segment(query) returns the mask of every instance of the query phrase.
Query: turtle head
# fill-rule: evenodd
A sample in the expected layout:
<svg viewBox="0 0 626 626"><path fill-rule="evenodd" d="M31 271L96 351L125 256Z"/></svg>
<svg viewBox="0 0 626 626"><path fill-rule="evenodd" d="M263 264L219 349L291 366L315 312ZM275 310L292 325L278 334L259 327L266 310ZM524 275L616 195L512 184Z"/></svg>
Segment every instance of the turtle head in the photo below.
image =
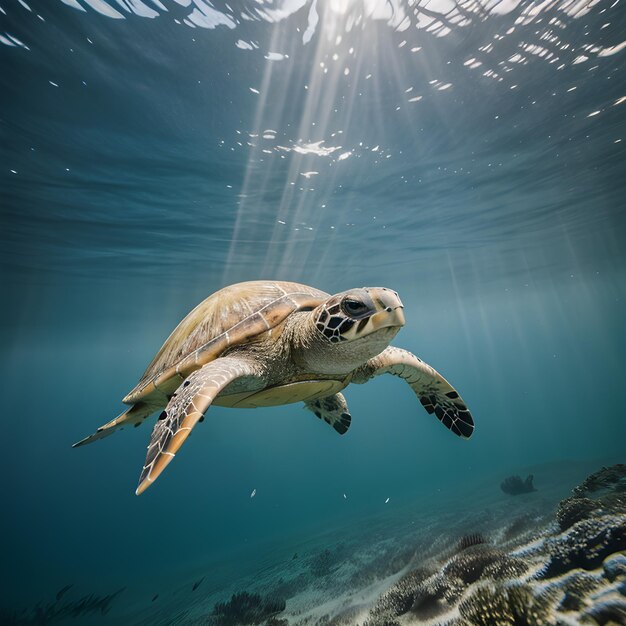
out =
<svg viewBox="0 0 626 626"><path fill-rule="evenodd" d="M361 339L373 334L389 336L387 344L405 323L402 304L396 291L385 288L359 288L334 295L316 309L314 313L316 329L331 343L337 343Z"/></svg>
<svg viewBox="0 0 626 626"><path fill-rule="evenodd" d="M366 287L347 291L333 295L310 312L307 322L294 332L302 338L301 347L293 356L302 368L322 374L347 374L360 366L386 349L400 329L405 323L402 304L397 293L391 289Z"/></svg>

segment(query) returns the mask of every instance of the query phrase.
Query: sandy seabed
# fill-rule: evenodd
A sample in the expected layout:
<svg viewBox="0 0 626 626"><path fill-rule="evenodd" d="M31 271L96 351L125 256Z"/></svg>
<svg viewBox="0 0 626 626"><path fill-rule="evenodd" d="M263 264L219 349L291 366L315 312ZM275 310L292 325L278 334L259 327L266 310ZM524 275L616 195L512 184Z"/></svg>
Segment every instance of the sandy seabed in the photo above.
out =
<svg viewBox="0 0 626 626"><path fill-rule="evenodd" d="M381 513L340 528L329 529L269 551L263 563L248 567L233 565L229 577L211 567L172 587L155 591L147 598L130 590L101 596L93 595L76 597L72 589L61 590L61 597L40 605L2 614L2 624L40 624L55 623L155 625L159 624L295 626L567 626L579 624L594 626L626 625L626 465L568 461L523 469L534 475L536 491L512 496L502 492L496 478L459 494L439 493L431 498L384 507Z"/></svg>

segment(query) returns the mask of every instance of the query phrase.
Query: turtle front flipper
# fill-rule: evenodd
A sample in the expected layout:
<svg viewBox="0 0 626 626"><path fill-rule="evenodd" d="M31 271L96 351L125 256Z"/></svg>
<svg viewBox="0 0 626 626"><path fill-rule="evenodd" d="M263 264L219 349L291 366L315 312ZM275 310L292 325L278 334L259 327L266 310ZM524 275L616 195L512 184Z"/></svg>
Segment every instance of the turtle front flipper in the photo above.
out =
<svg viewBox="0 0 626 626"><path fill-rule="evenodd" d="M259 377L260 369L254 362L233 357L223 357L209 363L190 374L177 390L160 416L153 430L144 466L141 473L136 494L139 495L151 485L174 457L176 453L190 433L192 429L203 416L215 398L225 387L238 378L247 377Z"/></svg>
<svg viewBox="0 0 626 626"><path fill-rule="evenodd" d="M458 436L466 439L470 437L474 430L474 421L462 398L450 383L433 368L408 351L393 347L388 347L382 353L366 362L362 367L356 370L351 382L359 384L367 382L372 377L387 373L397 376L403 379L409 384L428 413L435 414L441 423Z"/></svg>
<svg viewBox="0 0 626 626"><path fill-rule="evenodd" d="M340 392L333 395L305 402L305 407L313 412L319 418L323 420L335 429L338 433L342 435L346 433L351 423L351 418L345 398Z"/></svg>

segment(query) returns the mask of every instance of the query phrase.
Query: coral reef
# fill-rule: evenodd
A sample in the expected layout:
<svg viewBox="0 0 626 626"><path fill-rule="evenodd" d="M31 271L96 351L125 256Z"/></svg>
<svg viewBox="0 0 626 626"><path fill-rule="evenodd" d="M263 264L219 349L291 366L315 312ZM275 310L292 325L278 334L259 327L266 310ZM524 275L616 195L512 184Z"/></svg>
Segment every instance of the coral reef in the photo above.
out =
<svg viewBox="0 0 626 626"><path fill-rule="evenodd" d="M502 491L510 495L518 495L535 491L537 491L533 484L534 475L529 475L524 481L520 476L514 475L508 477L501 483L500 487Z"/></svg>
<svg viewBox="0 0 626 626"><path fill-rule="evenodd" d="M285 599L265 597L255 593L249 593L245 591L233 594L229 602L219 602L215 605L211 615L214 623L220 626L251 625L256 625L272 618L275 625L279 622L274 617L285 609L286 605Z"/></svg>
<svg viewBox="0 0 626 626"><path fill-rule="evenodd" d="M411 611L419 620L429 619L442 614L448 611L457 603L465 588L465 585L461 579L444 575L440 573L423 582L416 591L415 598Z"/></svg>
<svg viewBox="0 0 626 626"><path fill-rule="evenodd" d="M626 549L626 515L608 515L602 517L586 519L576 523L571 529L556 537L549 539L547 543L550 555L550 559L544 576L548 578L560 575L575 568L590 570L599 567L607 556Z"/></svg>
<svg viewBox="0 0 626 626"><path fill-rule="evenodd" d="M616 554L606 559L603 563L604 574L609 581L613 582L618 579L622 579L626 582L626 556L623 554Z"/></svg>
<svg viewBox="0 0 626 626"><path fill-rule="evenodd" d="M578 522L589 517L592 512L598 507L597 503L590 499L585 497L572 496L572 497L565 499L560 502L556 515L561 530L566 530Z"/></svg>
<svg viewBox="0 0 626 626"><path fill-rule="evenodd" d="M379 597L370 610L365 626L402 626L423 621L437 626L560 626L577 623L593 626L611 626L626 625L626 555L626 513L624 509L624 466L619 465L596 472L575 489L572 496L561 501L556 512L556 523L545 526L541 532L532 528L534 516L527 514L520 515L499 535L504 543L488 543L482 534L476 533L463 536L443 559L430 561L431 568L414 569L400 579ZM511 545L510 541L532 529L534 536L527 544ZM532 485L532 476L524 482L518 477L508 484Z"/></svg>
<svg viewBox="0 0 626 626"><path fill-rule="evenodd" d="M526 571L527 566L521 559L509 556L502 551L495 548L480 546L476 546L465 550L451 559L443 568L444 575L462 580L466 585L477 581L485 573L489 576L500 578L506 578L511 574L515 576L520 575Z"/></svg>
<svg viewBox="0 0 626 626"><path fill-rule="evenodd" d="M626 514L626 465L619 464L608 468L604 468L588 477L582 484L574 488L572 496L561 501L558 508L556 515L561 530L566 530L582 520L598 517L608 514Z"/></svg>
<svg viewBox="0 0 626 626"><path fill-rule="evenodd" d="M371 610L365 626L388 626L399 623L397 618L410 613L414 619L421 620L433 619L451 610L459 601L465 590L482 577L493 580L511 578L521 575L528 569L528 565L520 558L511 556L485 543L484 537L477 535L462 538L457 547L458 551L437 571L419 568L411 571L400 579L381 596Z"/></svg>
<svg viewBox="0 0 626 626"><path fill-rule="evenodd" d="M571 575L567 576L558 586L563 595L559 608L564 611L578 611L586 607L587 598L600 587L601 581L594 575L586 572L574 571Z"/></svg>
<svg viewBox="0 0 626 626"><path fill-rule="evenodd" d="M486 539L481 533L474 533L465 535L460 539L457 545L457 548L459 551L464 550L472 546L488 543Z"/></svg>
<svg viewBox="0 0 626 626"><path fill-rule="evenodd" d="M626 624L626 600L615 599L607 602L600 602L583 613L584 623L600 626L621 626Z"/></svg>
<svg viewBox="0 0 626 626"><path fill-rule="evenodd" d="M511 585L487 583L479 586L465 599L459 604L459 612L469 625L476 626L544 626L553 622L552 598L547 594L536 595L529 584L511 584Z"/></svg>
<svg viewBox="0 0 626 626"><path fill-rule="evenodd" d="M433 573L422 569L416 569L408 573L401 578L384 593L378 600L371 610L368 618L363 626L387 626L397 623L395 618L407 613L413 606L422 583Z"/></svg>
<svg viewBox="0 0 626 626"><path fill-rule="evenodd" d="M617 492L626 493L626 465L622 464L617 464L610 467L604 467L589 476L578 486L573 490L574 496L583 497L595 492L606 490Z"/></svg>

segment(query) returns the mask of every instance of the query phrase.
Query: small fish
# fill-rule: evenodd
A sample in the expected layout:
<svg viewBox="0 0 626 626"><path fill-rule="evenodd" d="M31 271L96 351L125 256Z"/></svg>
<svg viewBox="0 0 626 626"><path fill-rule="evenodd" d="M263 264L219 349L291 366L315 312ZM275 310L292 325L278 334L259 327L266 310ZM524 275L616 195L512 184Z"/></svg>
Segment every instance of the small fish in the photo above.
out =
<svg viewBox="0 0 626 626"><path fill-rule="evenodd" d="M256 488L254 489L253 490L250 495L250 498L252 498L256 496Z"/></svg>
<svg viewBox="0 0 626 626"><path fill-rule="evenodd" d="M59 601L63 596L73 585L74 584L70 584L65 586L57 592L56 596L56 600Z"/></svg>
<svg viewBox="0 0 626 626"><path fill-rule="evenodd" d="M347 496L344 492L343 497L345 499L347 499Z"/></svg>
<svg viewBox="0 0 626 626"><path fill-rule="evenodd" d="M200 581L195 582L193 586L192 591L195 591L200 585L204 579L204 577L199 580Z"/></svg>
<svg viewBox="0 0 626 626"><path fill-rule="evenodd" d="M292 560L294 560L298 558L298 556L297 552L295 553L294 554L292 558Z"/></svg>
<svg viewBox="0 0 626 626"><path fill-rule="evenodd" d="M389 496L385 501L385 504L387 504L390 500Z"/></svg>
<svg viewBox="0 0 626 626"><path fill-rule="evenodd" d="M154 602L159 596L158 592L157 595L156 593L152 599L152 602Z"/></svg>

